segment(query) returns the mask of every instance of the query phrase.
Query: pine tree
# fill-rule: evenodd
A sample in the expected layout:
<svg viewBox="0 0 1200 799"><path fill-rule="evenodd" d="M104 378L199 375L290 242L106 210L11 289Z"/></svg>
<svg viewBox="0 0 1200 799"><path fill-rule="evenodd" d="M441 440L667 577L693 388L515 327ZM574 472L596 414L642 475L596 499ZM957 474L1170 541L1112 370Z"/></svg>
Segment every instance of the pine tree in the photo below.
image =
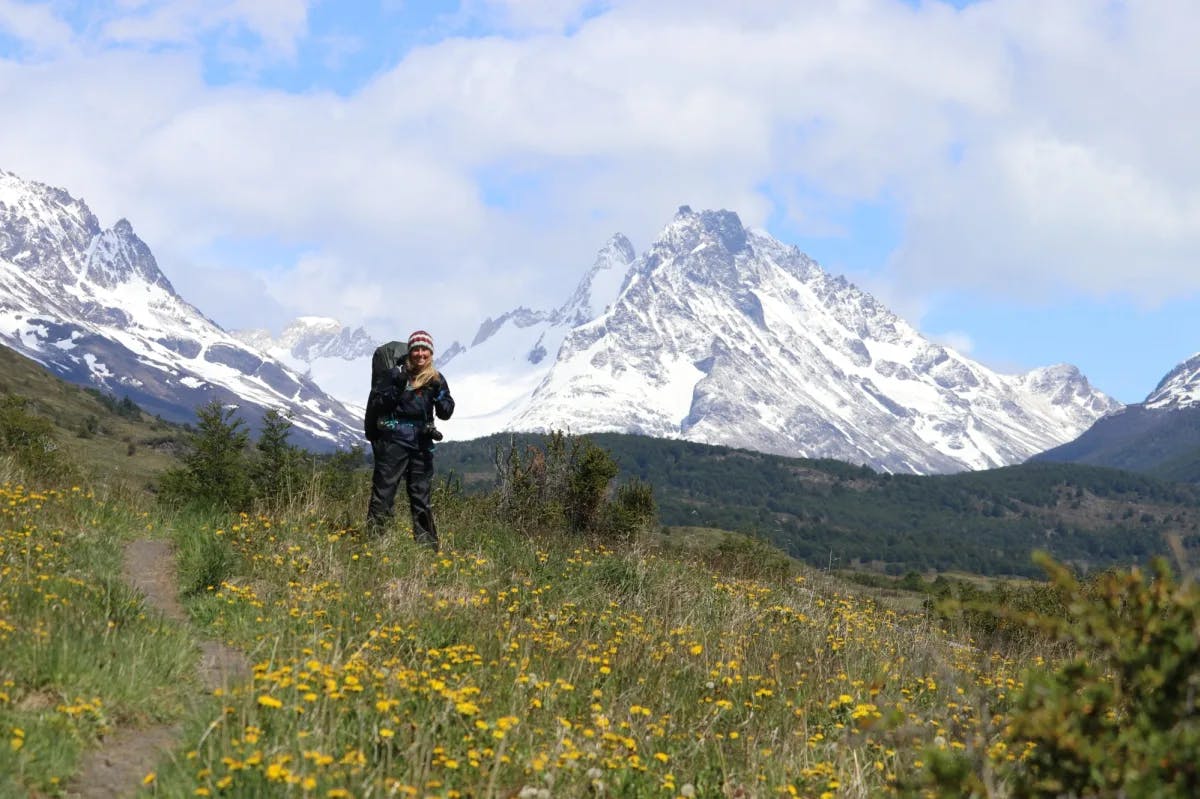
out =
<svg viewBox="0 0 1200 799"><path fill-rule="evenodd" d="M252 482L256 497L276 502L289 497L299 488L302 460L299 450L287 442L292 426L291 415L271 409L264 414L260 433L256 445L257 455L252 474Z"/></svg>
<svg viewBox="0 0 1200 799"><path fill-rule="evenodd" d="M236 416L234 407L226 407L215 399L197 409L197 428L188 435L187 452L182 456L183 465L164 474L160 485L165 499L186 503L194 503L240 510L247 507L251 498L251 485L246 451L249 438L244 421Z"/></svg>

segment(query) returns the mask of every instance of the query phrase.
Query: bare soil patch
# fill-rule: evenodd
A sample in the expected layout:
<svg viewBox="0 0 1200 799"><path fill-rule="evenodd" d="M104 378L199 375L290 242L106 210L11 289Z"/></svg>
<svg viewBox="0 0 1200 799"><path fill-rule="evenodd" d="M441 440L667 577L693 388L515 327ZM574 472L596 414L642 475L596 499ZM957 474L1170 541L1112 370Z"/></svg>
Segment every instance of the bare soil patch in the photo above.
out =
<svg viewBox="0 0 1200 799"><path fill-rule="evenodd" d="M181 732L179 725L156 725L148 728L118 729L104 739L100 748L88 754L67 792L68 796L80 799L107 799L134 795L138 791L145 776L165 754L176 746ZM123 575L128 584L146 596L146 604L174 622L187 623L187 616L178 599L178 589L170 544L164 541L136 540L125 548ZM205 691L210 692L249 678L251 671L249 661L244 654L212 639L200 641L200 655L197 666L197 676Z"/></svg>

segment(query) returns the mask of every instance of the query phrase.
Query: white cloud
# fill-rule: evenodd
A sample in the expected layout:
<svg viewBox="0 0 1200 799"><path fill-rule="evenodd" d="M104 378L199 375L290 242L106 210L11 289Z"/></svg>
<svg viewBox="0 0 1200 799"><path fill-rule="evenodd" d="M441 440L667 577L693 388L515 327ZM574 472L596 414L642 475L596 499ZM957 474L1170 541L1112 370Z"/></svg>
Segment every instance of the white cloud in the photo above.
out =
<svg viewBox="0 0 1200 799"><path fill-rule="evenodd" d="M465 3L467 15L475 15L499 28L521 31L543 31L558 32L578 24L589 14L597 13L613 4L600 0L480 0Z"/></svg>
<svg viewBox="0 0 1200 799"><path fill-rule="evenodd" d="M969 356L975 346L972 337L968 333L961 331L946 331L944 332L927 334L930 339L934 342L949 348L965 356Z"/></svg>
<svg viewBox="0 0 1200 799"><path fill-rule="evenodd" d="M56 17L51 8L13 0L0 0L0 34L5 34L16 40L23 48L36 57L44 57L60 53L70 44L73 34L69 26Z"/></svg>
<svg viewBox="0 0 1200 799"><path fill-rule="evenodd" d="M245 32L253 35L270 55L288 57L294 54L297 42L307 31L307 0L155 0L151 2L121 3L102 27L102 38L110 42L141 45L194 44L200 36L213 32Z"/></svg>
<svg viewBox="0 0 1200 799"><path fill-rule="evenodd" d="M1147 303L1200 289L1200 155L1193 144L1200 138L1200 73L1191 44L1200 36L1200 7L1180 1L1100 5L1088 0L991 0L961 11L933 1L914 7L897 0L594 3L581 0L486 1L466 9L521 35L445 39L416 50L349 96L205 85L198 53L189 48L103 51L102 44L187 43L199 31L245 30L260 39L269 57L287 59L308 34L307 6L298 0L136 3L107 16L100 42L34 66L0 61L0 102L22 110L22 124L0 127L1 166L81 193L108 223L127 215L156 251L193 263L213 239L276 239L302 255L268 281L272 297L302 312L341 315L353 323L394 318L393 299L372 293L379 284L406 287L399 296L432 296L421 311L462 337L481 319L519 303L547 307L562 300L610 234L622 230L643 248L679 205L732 208L756 226L781 213L819 231L836 227L836 210L887 196L900 204L904 240L881 283L918 298L932 288L974 287L1036 298L1052 292L1131 295ZM62 47L70 32L26 25L24 38ZM0 26L17 27L9 18L45 9L0 1Z"/></svg>

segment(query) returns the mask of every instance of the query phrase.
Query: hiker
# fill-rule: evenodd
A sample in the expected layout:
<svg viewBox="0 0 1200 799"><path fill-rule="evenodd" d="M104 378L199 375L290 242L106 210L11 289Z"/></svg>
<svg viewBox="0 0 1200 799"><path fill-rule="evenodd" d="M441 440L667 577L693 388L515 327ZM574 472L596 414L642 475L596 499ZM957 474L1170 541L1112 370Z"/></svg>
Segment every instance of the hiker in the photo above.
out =
<svg viewBox="0 0 1200 799"><path fill-rule="evenodd" d="M430 503L434 442L443 437L434 424L434 415L443 421L451 418L455 405L445 378L433 367L433 339L425 330L417 330L409 336L406 347L397 341L379 347L373 362L373 379L364 421L365 433L374 454L374 469L367 521L367 530L379 534L392 522L395 497L401 477L405 480L411 513L414 539L438 551L439 543Z"/></svg>

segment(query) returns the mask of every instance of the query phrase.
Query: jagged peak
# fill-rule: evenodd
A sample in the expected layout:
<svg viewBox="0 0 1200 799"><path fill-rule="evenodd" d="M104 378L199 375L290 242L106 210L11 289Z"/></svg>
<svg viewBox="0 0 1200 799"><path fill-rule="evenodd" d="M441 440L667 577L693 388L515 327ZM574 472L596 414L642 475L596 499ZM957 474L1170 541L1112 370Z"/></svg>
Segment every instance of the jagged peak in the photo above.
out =
<svg viewBox="0 0 1200 799"><path fill-rule="evenodd" d="M737 213L725 209L694 211L687 205L681 205L671 223L663 232L656 243L677 251L690 251L707 244L718 244L731 254L740 252L748 247L748 234Z"/></svg>
<svg viewBox="0 0 1200 799"><path fill-rule="evenodd" d="M0 170L0 208L8 209L6 215L27 218L30 223L40 226L62 225L64 216L80 229L76 235L92 236L100 232L99 223L85 202L74 197L64 189L39 182L25 179L11 172Z"/></svg>
<svg viewBox="0 0 1200 799"><path fill-rule="evenodd" d="M1145 406L1154 407L1178 406L1183 407L1200 403L1200 352L1176 365L1170 372L1168 372L1144 401Z"/></svg>
<svg viewBox="0 0 1200 799"><path fill-rule="evenodd" d="M641 260L636 270L639 276L649 276L664 268L672 270L683 269L679 276L690 282L723 286L732 290L742 285L745 277L740 269L756 252L751 244L751 237L736 213L726 210L707 210L696 212L686 205L680 207L674 218L666 226Z"/></svg>
<svg viewBox="0 0 1200 799"><path fill-rule="evenodd" d="M618 232L613 234L610 238L598 253L597 260L611 254L616 254L627 263L631 262L636 259L636 252L634 246L631 242L624 234Z"/></svg>
<svg viewBox="0 0 1200 799"><path fill-rule="evenodd" d="M171 295L177 296L173 286L160 269L154 256L148 245L135 234L131 223L123 217L111 228L101 232L95 237L87 254L86 277L101 286L111 287L126 282L135 277L151 285L158 286Z"/></svg>
<svg viewBox="0 0 1200 799"><path fill-rule="evenodd" d="M630 266L636 259L636 253L632 244L627 237L616 232L600 250L592 266L580 281L572 295L553 315L552 321L556 324L563 324L572 327L590 320L616 299L627 278Z"/></svg>
<svg viewBox="0 0 1200 799"><path fill-rule="evenodd" d="M1026 372L1023 377L1029 382L1056 381L1060 382L1079 379L1086 379L1075 365L1064 363L1060 363L1041 367L1037 367Z"/></svg>
<svg viewBox="0 0 1200 799"><path fill-rule="evenodd" d="M522 328L531 326L540 322L552 320L554 315L543 311L533 311L523 305L494 319L489 317L482 323L471 345L473 347L481 344L497 332L507 321L512 320L515 325Z"/></svg>
<svg viewBox="0 0 1200 799"><path fill-rule="evenodd" d="M304 315L295 318L285 326L284 331L285 335L288 331L305 331L314 329L337 332L345 328L344 324L335 318L315 315Z"/></svg>

